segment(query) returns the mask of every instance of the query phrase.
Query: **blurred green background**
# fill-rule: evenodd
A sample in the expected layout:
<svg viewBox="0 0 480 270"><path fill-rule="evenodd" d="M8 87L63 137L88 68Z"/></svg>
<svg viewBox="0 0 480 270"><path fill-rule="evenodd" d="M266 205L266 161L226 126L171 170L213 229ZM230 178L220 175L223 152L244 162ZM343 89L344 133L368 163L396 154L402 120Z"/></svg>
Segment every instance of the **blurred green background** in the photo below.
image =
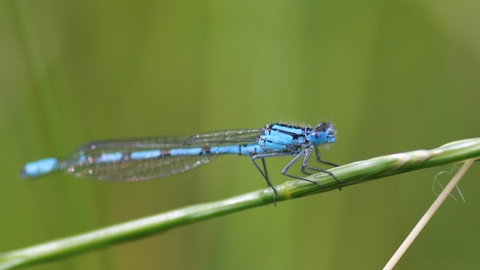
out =
<svg viewBox="0 0 480 270"><path fill-rule="evenodd" d="M362 1L159 1L3 1L0 5L0 162L4 177L0 183L0 253L197 203L214 201L265 187L265 183L248 158L226 156L191 172L158 180L130 183L104 183L57 174L35 181L19 181L18 174L24 163L48 156L64 156L85 142L102 139L184 135L227 129L254 128L276 121L313 125L332 118L338 131L337 143L321 152L326 160L342 164L396 152L433 148L451 141L479 136L480 66L480 1ZM28 269L377 269L384 265L435 198L432 186L434 175L451 167L446 166L392 177L323 194L251 210L183 227L164 233L55 262L34 266ZM471 269L480 265L479 167L476 163L460 184L467 203L449 198L397 265L399 269ZM281 158L268 161L270 175L275 185L287 180L279 172L289 159ZM441 175L440 180L446 182L450 176Z"/></svg>

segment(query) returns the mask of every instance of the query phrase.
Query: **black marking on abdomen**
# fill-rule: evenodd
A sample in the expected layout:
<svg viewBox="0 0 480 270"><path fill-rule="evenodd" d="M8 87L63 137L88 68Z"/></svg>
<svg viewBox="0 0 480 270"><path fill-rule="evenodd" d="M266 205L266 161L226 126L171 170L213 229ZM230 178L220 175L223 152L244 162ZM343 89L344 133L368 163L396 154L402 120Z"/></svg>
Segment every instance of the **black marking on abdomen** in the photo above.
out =
<svg viewBox="0 0 480 270"><path fill-rule="evenodd" d="M211 148L207 147L203 148L202 147L201 153L200 151L199 155L206 155L211 153Z"/></svg>

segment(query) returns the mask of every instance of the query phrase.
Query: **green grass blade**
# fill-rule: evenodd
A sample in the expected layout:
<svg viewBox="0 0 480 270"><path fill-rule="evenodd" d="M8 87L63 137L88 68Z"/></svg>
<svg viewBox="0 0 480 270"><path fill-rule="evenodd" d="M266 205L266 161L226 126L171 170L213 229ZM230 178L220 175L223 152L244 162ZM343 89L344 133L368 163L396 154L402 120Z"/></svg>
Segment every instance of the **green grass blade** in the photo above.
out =
<svg viewBox="0 0 480 270"><path fill-rule="evenodd" d="M58 259L96 249L103 248L109 245L130 240L165 231L173 228L255 207L267 205L272 207L273 199L273 193L270 187L219 201L194 205L96 230L74 236L64 238L9 252L0 254L0 269L10 269L21 266ZM430 167L460 162L473 158L478 159L480 155L480 138L471 139L453 142L431 150L419 150L382 156L337 167L330 170L342 182L338 183L331 177L323 173L318 173L307 178L315 180L323 186L322 187L300 180L288 181L276 187L278 192L277 202L324 192L389 176Z"/></svg>

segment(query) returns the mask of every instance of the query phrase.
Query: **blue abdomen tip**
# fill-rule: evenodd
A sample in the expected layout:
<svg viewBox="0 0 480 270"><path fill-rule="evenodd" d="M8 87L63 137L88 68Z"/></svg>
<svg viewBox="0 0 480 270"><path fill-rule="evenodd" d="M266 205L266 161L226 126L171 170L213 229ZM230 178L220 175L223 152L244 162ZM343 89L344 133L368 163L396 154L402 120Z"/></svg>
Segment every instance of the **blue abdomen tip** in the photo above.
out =
<svg viewBox="0 0 480 270"><path fill-rule="evenodd" d="M49 173L57 169L57 159L55 158L46 158L37 161L31 162L26 164L21 172L20 176L21 178L36 177Z"/></svg>

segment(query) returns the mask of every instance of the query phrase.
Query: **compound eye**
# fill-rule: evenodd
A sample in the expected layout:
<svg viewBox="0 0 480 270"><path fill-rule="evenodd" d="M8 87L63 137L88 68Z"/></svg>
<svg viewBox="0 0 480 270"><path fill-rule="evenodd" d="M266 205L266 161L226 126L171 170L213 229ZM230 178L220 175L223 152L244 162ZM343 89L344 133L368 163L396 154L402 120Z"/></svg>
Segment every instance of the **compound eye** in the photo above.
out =
<svg viewBox="0 0 480 270"><path fill-rule="evenodd" d="M320 124L309 134L309 138L310 142L314 145L320 145L326 143L332 143L336 141L335 136L335 132L330 122L325 122Z"/></svg>

